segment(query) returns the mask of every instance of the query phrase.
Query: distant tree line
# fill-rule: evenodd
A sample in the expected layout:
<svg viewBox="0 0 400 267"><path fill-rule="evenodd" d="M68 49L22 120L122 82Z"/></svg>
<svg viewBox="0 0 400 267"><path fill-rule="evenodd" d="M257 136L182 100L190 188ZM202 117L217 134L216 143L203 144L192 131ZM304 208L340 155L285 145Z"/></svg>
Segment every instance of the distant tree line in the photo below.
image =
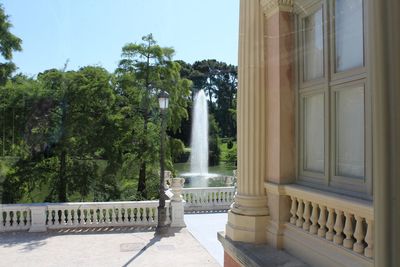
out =
<svg viewBox="0 0 400 267"><path fill-rule="evenodd" d="M118 67L112 74L99 66L86 66L76 70L67 71L67 62L62 69L48 69L31 78L21 74L13 75L16 66L11 62L12 52L21 50L22 41L10 32L11 24L0 7L0 31L4 33L0 37L0 52L6 61L0 64L0 194L2 203L33 202L97 201L154 199L158 197L160 118L157 96L162 89L170 94L170 104L167 118L167 169L173 170L173 162L179 160L185 146L190 146L191 109L193 97L198 90L205 89L209 98L210 120L210 163L217 164L219 160L219 137L234 139L236 134L236 121L235 117L237 78L237 67L213 60L198 61L193 64L173 60L174 49L159 46L151 34L143 37L141 43L129 43L123 47Z"/></svg>

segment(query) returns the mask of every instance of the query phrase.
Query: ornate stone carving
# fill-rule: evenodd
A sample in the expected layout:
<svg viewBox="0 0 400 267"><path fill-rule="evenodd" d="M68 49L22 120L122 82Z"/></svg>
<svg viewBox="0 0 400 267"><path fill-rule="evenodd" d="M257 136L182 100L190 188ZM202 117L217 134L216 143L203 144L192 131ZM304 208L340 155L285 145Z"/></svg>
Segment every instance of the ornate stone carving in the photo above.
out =
<svg viewBox="0 0 400 267"><path fill-rule="evenodd" d="M260 3L264 11L266 17L269 17L274 14L278 11L293 12L294 1L292 0L260 0Z"/></svg>

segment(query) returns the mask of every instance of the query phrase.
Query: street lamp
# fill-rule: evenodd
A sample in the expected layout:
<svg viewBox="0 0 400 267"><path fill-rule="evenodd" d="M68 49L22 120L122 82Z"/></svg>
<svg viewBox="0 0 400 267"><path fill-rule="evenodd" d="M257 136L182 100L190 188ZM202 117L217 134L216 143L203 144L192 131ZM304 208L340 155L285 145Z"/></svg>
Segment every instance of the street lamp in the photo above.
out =
<svg viewBox="0 0 400 267"><path fill-rule="evenodd" d="M166 116L168 107L169 99L169 95L166 91L161 91L158 96L159 104L161 115L161 120L160 143L160 176L159 195L158 220L156 231L157 234L166 234L168 230L168 226L166 223L166 214L165 203L166 199L164 183L164 152L165 128Z"/></svg>

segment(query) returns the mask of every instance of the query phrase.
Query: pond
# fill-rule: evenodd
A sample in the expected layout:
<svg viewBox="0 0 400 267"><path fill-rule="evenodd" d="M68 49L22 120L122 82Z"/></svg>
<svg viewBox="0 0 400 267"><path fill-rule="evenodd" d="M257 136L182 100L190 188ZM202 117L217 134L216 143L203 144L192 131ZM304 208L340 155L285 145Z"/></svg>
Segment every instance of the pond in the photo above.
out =
<svg viewBox="0 0 400 267"><path fill-rule="evenodd" d="M189 187L214 187L227 186L231 181L229 177L233 176L233 172L236 168L235 166L224 163L226 162L221 162L221 164L216 166L209 166L209 173L212 174L212 177L203 181L198 181L199 178L195 177L189 178L191 177L183 177L186 179L184 187L188 188ZM178 163L174 164L174 169L175 167L177 178L183 174L190 172L190 161L185 163Z"/></svg>

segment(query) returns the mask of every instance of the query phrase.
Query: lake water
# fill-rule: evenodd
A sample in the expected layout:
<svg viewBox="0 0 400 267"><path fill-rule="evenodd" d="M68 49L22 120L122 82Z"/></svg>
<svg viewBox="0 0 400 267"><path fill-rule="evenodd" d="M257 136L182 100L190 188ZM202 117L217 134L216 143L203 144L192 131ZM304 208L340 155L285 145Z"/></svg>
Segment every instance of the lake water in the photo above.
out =
<svg viewBox="0 0 400 267"><path fill-rule="evenodd" d="M224 162L221 162L221 164L216 166L210 166L209 169L209 173L216 174L217 174L217 177L208 179L208 187L213 187L226 186L225 182L226 178L226 176L233 176L233 172L236 168L235 166L229 165ZM187 173L190 173L190 164L191 163L188 162L184 163L178 163L174 164L177 173L176 174L178 178L181 174ZM190 183L190 178L186 178L185 184L184 187L199 187Z"/></svg>

